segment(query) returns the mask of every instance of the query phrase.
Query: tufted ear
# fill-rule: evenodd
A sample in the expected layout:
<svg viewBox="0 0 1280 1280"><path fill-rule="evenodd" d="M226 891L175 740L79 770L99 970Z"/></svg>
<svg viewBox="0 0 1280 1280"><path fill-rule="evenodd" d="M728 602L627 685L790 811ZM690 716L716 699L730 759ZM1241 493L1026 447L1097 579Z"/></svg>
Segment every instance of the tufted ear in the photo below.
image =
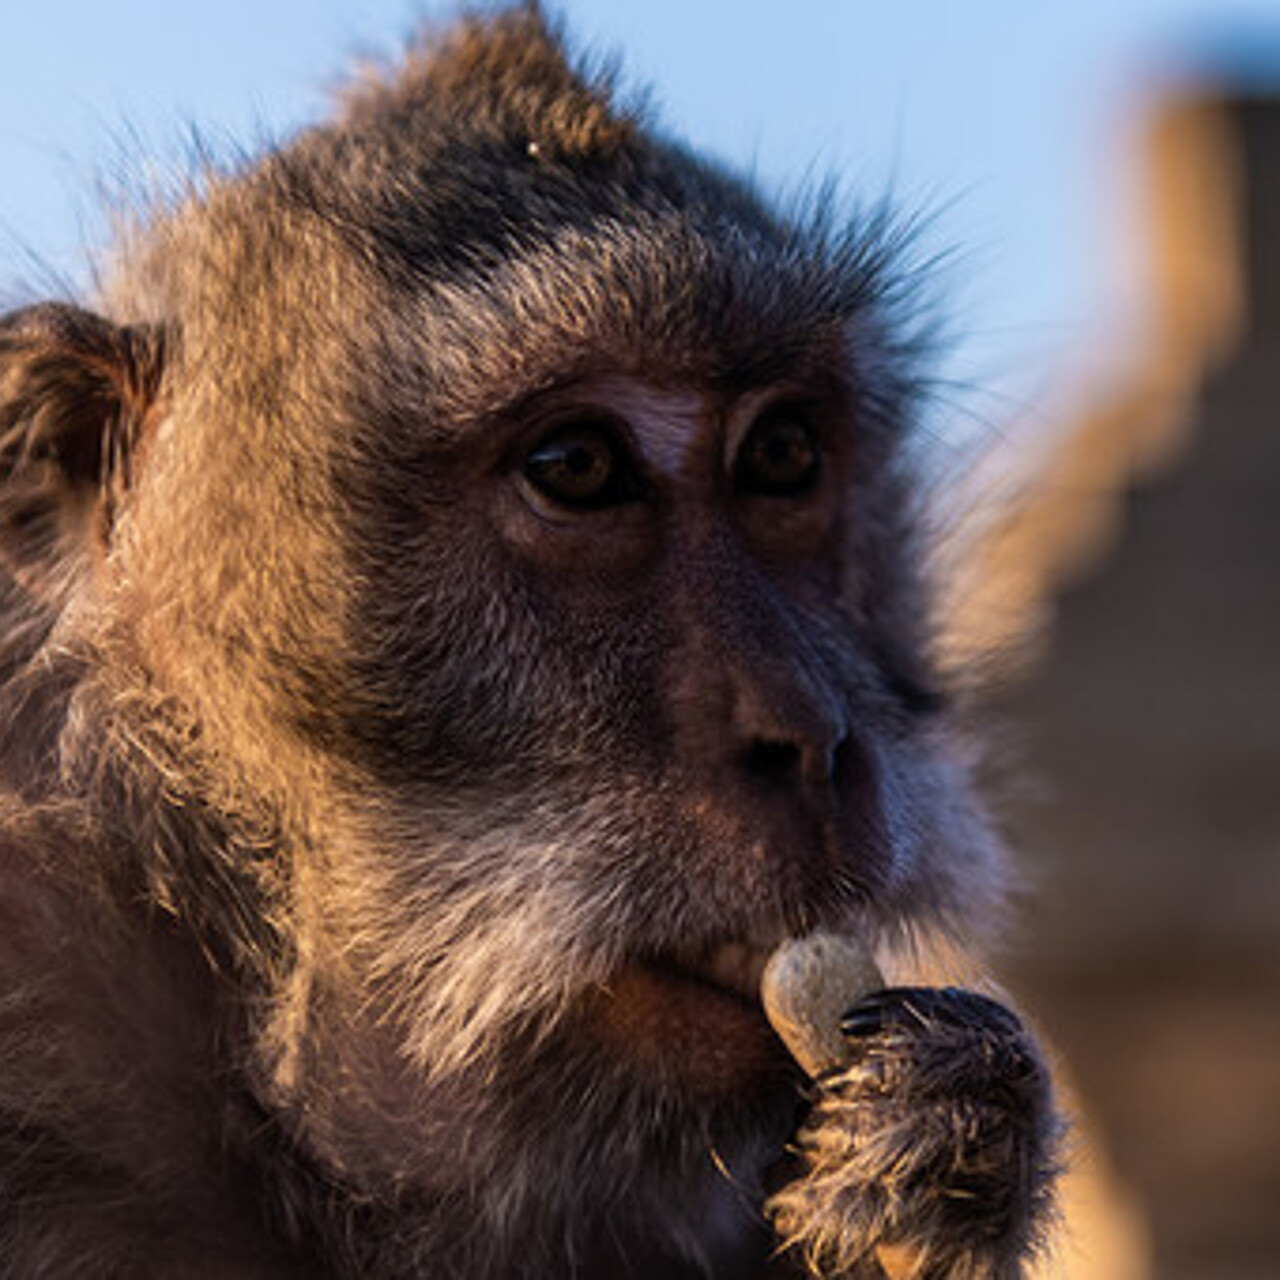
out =
<svg viewBox="0 0 1280 1280"><path fill-rule="evenodd" d="M108 545L118 500L128 486L135 451L157 413L164 358L164 332L154 327L116 325L84 309L62 304L42 304L0 316L0 558L23 587L40 596L56 596L92 557Z"/></svg>

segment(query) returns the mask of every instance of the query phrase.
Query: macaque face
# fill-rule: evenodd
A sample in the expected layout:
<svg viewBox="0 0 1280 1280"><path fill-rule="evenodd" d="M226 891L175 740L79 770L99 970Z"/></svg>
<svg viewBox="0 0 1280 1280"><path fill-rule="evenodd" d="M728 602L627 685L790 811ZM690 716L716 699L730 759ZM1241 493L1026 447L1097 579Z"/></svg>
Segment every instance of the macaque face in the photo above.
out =
<svg viewBox="0 0 1280 1280"><path fill-rule="evenodd" d="M615 376L557 389L478 429L450 518L453 545L484 549L490 589L454 582L454 608L477 621L473 642L492 646L502 664L454 675L447 653L423 652L385 665L433 681L425 701L458 708L426 723L425 767L485 762L470 784L486 814L496 785L518 813L493 877L532 875L527 857L566 895L574 920L551 932L586 942L580 997L609 1045L673 1076L709 1060L732 1087L774 1049L752 989L766 948L800 922L850 908L886 875L889 853L852 725L854 703L870 677L848 642L855 611L838 593L846 572L844 500L854 462L845 401L799 398L792 387L723 399ZM433 510L423 514L423 542L433 540ZM712 1053L688 1051L700 1038L713 1042Z"/></svg>
<svg viewBox="0 0 1280 1280"><path fill-rule="evenodd" d="M508 1051L511 1037L564 1035L653 1090L725 1098L790 1080L790 1068L760 1010L757 985L766 954L783 937L827 921L873 930L892 920L918 862L898 792L943 788L929 745L938 716L910 613L917 584L901 561L885 423L874 420L847 349L808 352L771 378L717 386L712 378L588 367L477 412L458 414L442 437L398 428L399 457L375 472L358 466L341 486L367 521L349 528L344 556L356 569L348 659L363 700L337 734L348 767L350 842L362 864L378 856L377 934L396 933L403 968L423 963L420 999L396 996L428 1077ZM361 413L361 422L414 422L411 404ZM412 371L385 383L413 387ZM482 913L481 929L458 927Z"/></svg>

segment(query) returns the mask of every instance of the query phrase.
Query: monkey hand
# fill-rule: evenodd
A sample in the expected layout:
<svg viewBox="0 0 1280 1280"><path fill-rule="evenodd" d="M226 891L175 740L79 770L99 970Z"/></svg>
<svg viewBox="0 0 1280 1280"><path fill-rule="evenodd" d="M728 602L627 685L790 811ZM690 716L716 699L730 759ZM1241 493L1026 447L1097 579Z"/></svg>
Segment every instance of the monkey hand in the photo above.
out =
<svg viewBox="0 0 1280 1280"><path fill-rule="evenodd" d="M1019 1277L1051 1210L1057 1128L1048 1073L1033 1039L1012 1012L985 996L957 989L889 988L860 999L841 1022L848 1049L845 1064L817 1078L813 1106L797 1137L801 1174L772 1197L768 1208L783 1246L818 1276L878 1276L971 1280Z"/></svg>

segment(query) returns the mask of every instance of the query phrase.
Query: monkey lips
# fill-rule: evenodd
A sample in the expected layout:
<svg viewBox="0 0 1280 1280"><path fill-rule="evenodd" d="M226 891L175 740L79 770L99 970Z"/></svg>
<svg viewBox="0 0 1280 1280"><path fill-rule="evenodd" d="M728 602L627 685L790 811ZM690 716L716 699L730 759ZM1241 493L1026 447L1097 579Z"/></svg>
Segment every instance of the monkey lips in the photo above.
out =
<svg viewBox="0 0 1280 1280"><path fill-rule="evenodd" d="M592 1031L610 1052L627 1062L643 1076L684 1091L714 1095L750 1087L764 1076L773 1080L791 1073L789 1057L765 1016L760 997L761 977L774 945L732 940L697 954L639 959L623 966L588 998L586 1015Z"/></svg>
<svg viewBox="0 0 1280 1280"><path fill-rule="evenodd" d="M855 938L821 932L774 942L727 941L698 956L641 961L623 967L591 1001L591 1022L612 1048L644 1072L694 1090L716 1093L792 1072L795 1063L811 1076L838 1061L839 1017L859 998L883 983L865 947Z"/></svg>

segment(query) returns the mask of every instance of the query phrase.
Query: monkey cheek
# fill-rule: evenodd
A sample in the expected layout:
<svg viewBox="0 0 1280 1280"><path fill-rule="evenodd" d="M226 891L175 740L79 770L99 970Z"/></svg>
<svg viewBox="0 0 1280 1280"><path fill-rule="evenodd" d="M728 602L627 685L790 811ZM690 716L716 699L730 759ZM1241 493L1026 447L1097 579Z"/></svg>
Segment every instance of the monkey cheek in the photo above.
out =
<svg viewBox="0 0 1280 1280"><path fill-rule="evenodd" d="M743 1099L760 1090L794 1086L796 1073L793 1061L766 1020L759 1004L692 976L657 965L634 964L616 974L607 985L595 989L583 1003L584 1031L611 1059L643 1083L693 1098L717 1099L731 1094Z"/></svg>

